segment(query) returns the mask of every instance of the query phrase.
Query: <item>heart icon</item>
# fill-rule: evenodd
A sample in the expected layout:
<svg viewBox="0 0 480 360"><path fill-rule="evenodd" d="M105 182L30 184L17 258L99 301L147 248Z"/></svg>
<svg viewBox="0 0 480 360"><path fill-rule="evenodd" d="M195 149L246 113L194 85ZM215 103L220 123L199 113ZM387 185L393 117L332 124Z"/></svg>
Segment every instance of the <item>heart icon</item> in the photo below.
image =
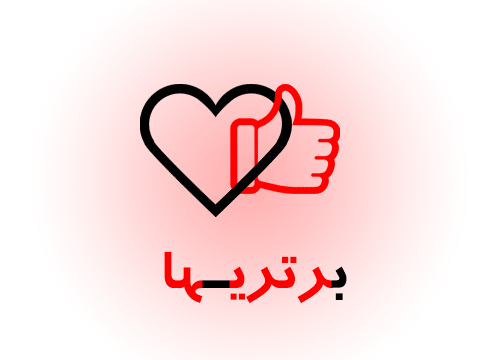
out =
<svg viewBox="0 0 480 360"><path fill-rule="evenodd" d="M219 215L239 194L253 182L282 151L286 146L291 134L292 128L291 116L286 103L282 100L279 112L281 116L282 125L281 132L278 139L274 145L262 159L230 190L216 204L198 188L165 154L157 145L154 141L150 129L150 116L155 106L163 99L171 95L178 94L185 94L191 96L202 102L216 117L224 107L237 97L247 94L257 94L265 97L274 102L275 98L275 92L269 88L261 85L253 84L240 85L230 90L221 97L219 101L215 104L211 98L203 91L193 86L184 84L176 84L167 86L157 91L148 99L143 108L140 119L140 130L142 138L147 148L168 171L201 203L215 216Z"/></svg>

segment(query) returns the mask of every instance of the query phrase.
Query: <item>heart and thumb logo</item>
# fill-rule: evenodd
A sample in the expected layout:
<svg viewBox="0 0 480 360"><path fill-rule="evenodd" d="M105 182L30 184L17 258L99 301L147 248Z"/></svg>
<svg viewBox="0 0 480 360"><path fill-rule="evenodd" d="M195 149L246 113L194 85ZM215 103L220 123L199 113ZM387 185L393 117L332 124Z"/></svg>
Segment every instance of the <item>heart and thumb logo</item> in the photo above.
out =
<svg viewBox="0 0 480 360"><path fill-rule="evenodd" d="M287 144L291 134L292 128L292 120L286 103L282 100L279 107L279 112L281 116L282 128L277 141L262 159L229 191L216 203L215 203L186 176L169 158L154 141L150 129L150 118L153 110L158 103L163 99L171 95L178 94L184 94L194 97L202 103L211 111L214 116L217 116L224 107L237 97L247 94L257 94L267 98L275 104L275 91L265 86L254 84L241 85L234 88L225 93L216 104L205 92L193 86L184 84L175 84L164 87L153 94L147 101L142 110L140 118L140 132L145 145L161 164L206 208L215 216L217 216L264 171L267 167L281 152Z"/></svg>

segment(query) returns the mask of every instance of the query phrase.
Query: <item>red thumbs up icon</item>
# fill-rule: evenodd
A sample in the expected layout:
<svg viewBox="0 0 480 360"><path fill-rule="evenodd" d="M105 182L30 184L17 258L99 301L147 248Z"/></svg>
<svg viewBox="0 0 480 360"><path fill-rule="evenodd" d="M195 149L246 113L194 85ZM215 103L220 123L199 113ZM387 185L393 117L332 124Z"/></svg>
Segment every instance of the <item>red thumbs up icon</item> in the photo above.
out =
<svg viewBox="0 0 480 360"><path fill-rule="evenodd" d="M239 168L238 161L238 155L239 129L242 127L253 127L254 133L254 165L258 164L258 139L259 129L272 121L278 112L282 101L282 92L289 92L295 101L295 113L291 138L282 153L288 152L289 149L295 146L295 134L300 132L301 128L308 126L308 132L313 138L311 141L330 145L331 149L327 153L323 153L319 150L313 150L319 152L310 154L303 154L303 156L310 157L315 160L324 160L326 163L326 168L320 171L319 161L315 161L309 162L310 165L300 171L302 173L296 174L301 178L309 179L309 186L287 186L280 184L283 182L280 175L278 179L274 179L275 183L262 181L257 177L254 181L253 186L247 187L241 194L252 194L257 192L260 188L281 193L296 194L317 194L323 192L327 187L335 166L335 159L338 153L339 147L338 142L340 135L340 129L337 123L331 120L323 119L312 119L302 118L302 102L299 94L291 85L283 84L277 88L273 107L265 117L259 120L248 118L241 118L234 121L230 128L230 184L232 188L237 184ZM323 127L330 128L333 134L330 138L320 138L315 134ZM291 169L285 168L285 173L291 172ZM319 180L312 183L313 178ZM277 159L270 166L274 166Z"/></svg>

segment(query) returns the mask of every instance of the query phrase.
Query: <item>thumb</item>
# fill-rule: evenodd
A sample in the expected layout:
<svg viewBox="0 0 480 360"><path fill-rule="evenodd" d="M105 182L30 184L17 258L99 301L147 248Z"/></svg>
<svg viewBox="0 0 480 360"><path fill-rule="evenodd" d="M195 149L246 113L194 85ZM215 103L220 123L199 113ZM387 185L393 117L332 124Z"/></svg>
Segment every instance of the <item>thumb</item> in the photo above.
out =
<svg viewBox="0 0 480 360"><path fill-rule="evenodd" d="M277 89L275 93L275 99L272 108L268 114L263 118L258 120L257 125L259 127L264 126L273 120L279 111L281 105L287 106L282 99L283 92L288 92L293 97L295 104L295 115L293 118L293 124L302 117L302 102L299 94L294 87L288 84L281 84Z"/></svg>

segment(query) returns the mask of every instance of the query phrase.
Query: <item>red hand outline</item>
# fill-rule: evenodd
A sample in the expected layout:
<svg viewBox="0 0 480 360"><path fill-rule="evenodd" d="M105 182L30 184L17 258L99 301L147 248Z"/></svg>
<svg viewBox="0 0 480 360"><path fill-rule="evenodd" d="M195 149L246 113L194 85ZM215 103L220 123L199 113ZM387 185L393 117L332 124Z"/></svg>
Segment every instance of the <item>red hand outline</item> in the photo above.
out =
<svg viewBox="0 0 480 360"><path fill-rule="evenodd" d="M275 98L273 106L269 113L263 118L259 120L248 118L240 118L236 120L231 124L230 131L231 151L230 184L233 189L238 181L238 138L237 140L238 127L244 125L249 125L254 127L255 134L254 153L255 153L254 164L258 164L258 129L272 121L278 112L282 101L282 94L285 90L291 94L295 102L295 114L293 126L327 126L333 129L333 136L328 139L319 139L318 141L324 143L329 143L332 149L329 155L325 156L315 156L316 160L327 160L327 169L321 173L312 173L311 177L318 177L322 180L320 185L312 187L295 187L278 185L262 181L257 176L252 187L247 187L241 194L252 194L257 192L261 188L272 191L291 194L317 194L323 192L327 187L329 183L329 178L333 173L335 166L335 159L338 153L339 149L338 141L340 137L340 129L337 123L331 120L325 119L314 119L302 118L302 113L303 105L299 94L291 85L283 84L278 87L275 94Z"/></svg>

